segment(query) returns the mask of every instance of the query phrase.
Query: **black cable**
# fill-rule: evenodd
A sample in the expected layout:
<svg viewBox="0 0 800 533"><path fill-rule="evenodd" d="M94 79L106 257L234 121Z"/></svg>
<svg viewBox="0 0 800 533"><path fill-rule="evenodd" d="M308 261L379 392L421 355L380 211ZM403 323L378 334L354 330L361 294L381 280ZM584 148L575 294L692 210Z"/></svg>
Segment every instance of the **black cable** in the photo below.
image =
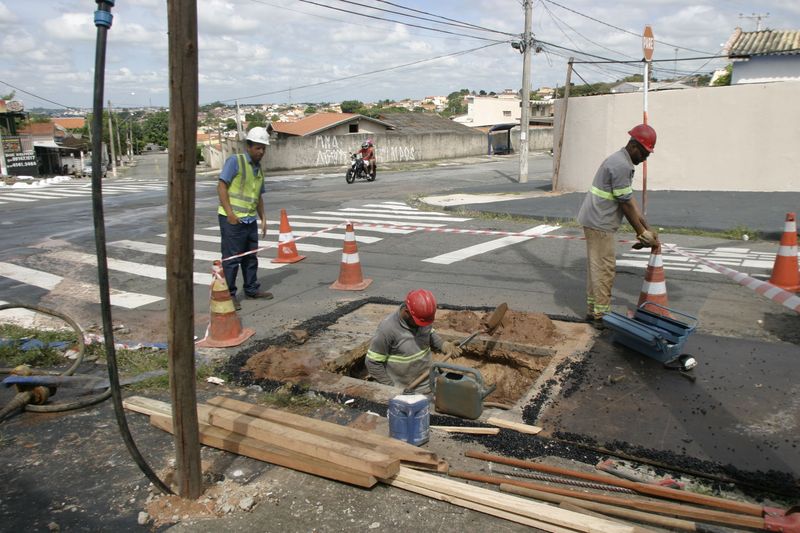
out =
<svg viewBox="0 0 800 533"><path fill-rule="evenodd" d="M29 95L40 100L63 107L66 109L81 111L77 108L65 105L39 96L35 94L10 84L0 79L0 82L16 90Z"/></svg>
<svg viewBox="0 0 800 533"><path fill-rule="evenodd" d="M452 53L419 60L403 64L351 75L336 79L313 83L295 87L235 98L220 100L220 102L231 102L237 100L243 100L287 92L294 90L309 88L351 79L394 70L436 60L463 55L501 44L505 42L498 42Z"/></svg>
<svg viewBox="0 0 800 533"><path fill-rule="evenodd" d="M337 11L344 12L350 15L354 15L377 20L381 20L427 30L437 32L469 38L493 42L497 43L506 42L488 38L460 33L453 32L446 30L418 25L406 22L356 12L324 4L310 0L298 0L301 2Z"/></svg>
<svg viewBox="0 0 800 533"><path fill-rule="evenodd" d="M570 8L552 0L542 0L548 2L561 8L593 21L607 26L622 32L641 38L641 34L625 29L595 18ZM656 40L654 41L671 47L704 54L708 54L708 52L680 46L663 41Z"/></svg>
<svg viewBox="0 0 800 533"><path fill-rule="evenodd" d="M146 462L137 448L129 429L123 408L118 373L111 314L110 291L108 271L102 190L102 134L104 79L107 33L112 23L111 4L104 0L97 0L98 9L95 13L95 25L97 26L92 127L92 201L98 271L98 281L101 304L101 310L111 395L117 422L124 442L131 456L142 471L158 490L166 494L174 493L164 484Z"/></svg>
<svg viewBox="0 0 800 533"><path fill-rule="evenodd" d="M401 5L384 0L376 0L376 1L413 12L419 13L435 17L461 25L472 27L472 28L516 37L518 34L509 33L497 30L493 30L482 26L460 21L439 15ZM402 15L406 17L411 15Z"/></svg>

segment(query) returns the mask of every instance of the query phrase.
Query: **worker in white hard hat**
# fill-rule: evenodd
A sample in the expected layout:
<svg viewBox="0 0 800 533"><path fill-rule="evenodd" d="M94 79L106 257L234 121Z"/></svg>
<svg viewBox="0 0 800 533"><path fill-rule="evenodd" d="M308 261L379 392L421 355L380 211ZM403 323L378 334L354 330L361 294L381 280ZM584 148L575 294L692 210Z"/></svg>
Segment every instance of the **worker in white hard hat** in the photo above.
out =
<svg viewBox="0 0 800 533"><path fill-rule="evenodd" d="M242 309L237 294L236 277L241 264L244 283L243 287L246 299L273 299L272 293L261 290L261 285L257 278L258 259L255 253L232 259L223 260L258 248L258 221L261 221L261 236L265 238L267 229L263 198L265 192L264 177L260 163L269 142L268 131L263 127L254 127L247 133L245 153L232 155L226 160L220 175L217 189L219 198L218 216L221 234L221 249L225 278L236 309Z"/></svg>

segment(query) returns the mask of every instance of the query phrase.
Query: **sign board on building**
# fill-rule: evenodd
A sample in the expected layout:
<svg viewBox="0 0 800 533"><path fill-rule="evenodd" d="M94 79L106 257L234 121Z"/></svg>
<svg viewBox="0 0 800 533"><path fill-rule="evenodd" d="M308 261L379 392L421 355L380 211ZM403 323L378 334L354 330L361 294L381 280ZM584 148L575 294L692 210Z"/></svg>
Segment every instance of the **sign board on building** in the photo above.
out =
<svg viewBox="0 0 800 533"><path fill-rule="evenodd" d="M5 156L7 170L10 175L15 175L38 176L38 166L34 149L26 150L20 137L7 136L9 137L3 137L2 143Z"/></svg>
<svg viewBox="0 0 800 533"><path fill-rule="evenodd" d="M644 57L645 61L651 61L654 49L654 35L652 29L650 25L646 25L643 32L642 41L642 45Z"/></svg>

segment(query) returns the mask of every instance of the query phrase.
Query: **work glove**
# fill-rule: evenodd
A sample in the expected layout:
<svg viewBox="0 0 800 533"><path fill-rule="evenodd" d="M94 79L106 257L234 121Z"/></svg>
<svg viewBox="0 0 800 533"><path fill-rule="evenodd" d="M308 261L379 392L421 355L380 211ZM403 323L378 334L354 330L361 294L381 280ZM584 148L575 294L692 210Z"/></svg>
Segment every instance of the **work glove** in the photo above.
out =
<svg viewBox="0 0 800 533"><path fill-rule="evenodd" d="M658 237L657 233L649 230L644 230L641 234L637 235L638 242L642 245L638 248L647 247L651 248L659 244Z"/></svg>
<svg viewBox="0 0 800 533"><path fill-rule="evenodd" d="M462 354L462 349L457 345L449 341L444 341L442 348L442 352L449 358L457 358Z"/></svg>

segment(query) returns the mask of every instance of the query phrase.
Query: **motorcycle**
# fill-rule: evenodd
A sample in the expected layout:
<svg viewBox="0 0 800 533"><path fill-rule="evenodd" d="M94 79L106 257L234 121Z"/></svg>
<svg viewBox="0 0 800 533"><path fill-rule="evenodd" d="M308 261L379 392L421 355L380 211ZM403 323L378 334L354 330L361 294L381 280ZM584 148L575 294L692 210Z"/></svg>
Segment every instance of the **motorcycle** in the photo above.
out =
<svg viewBox="0 0 800 533"><path fill-rule="evenodd" d="M346 173L346 183L351 184L357 179L365 179L368 181L374 181L375 177L370 174L364 164L363 158L361 153L354 154L351 154L351 164Z"/></svg>

